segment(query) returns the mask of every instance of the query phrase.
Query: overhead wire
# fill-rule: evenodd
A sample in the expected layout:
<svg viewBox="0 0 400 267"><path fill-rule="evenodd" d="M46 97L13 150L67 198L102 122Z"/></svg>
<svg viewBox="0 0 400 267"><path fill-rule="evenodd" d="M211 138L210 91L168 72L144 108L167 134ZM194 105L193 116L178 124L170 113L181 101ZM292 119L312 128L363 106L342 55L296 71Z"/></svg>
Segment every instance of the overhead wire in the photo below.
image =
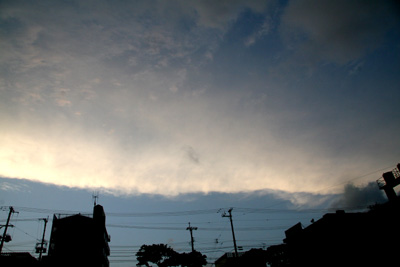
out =
<svg viewBox="0 0 400 267"><path fill-rule="evenodd" d="M159 212L106 212L107 217L160 217L181 216L215 214L222 209L209 209L207 210L191 210L181 211ZM245 213L249 214L252 213L256 214L279 213L303 213L324 212L332 210L331 208L309 209L273 209L269 207L259 208L237 207L229 207L234 209L237 212ZM57 214L69 215L80 214L86 216L91 216L92 213L79 211L64 210L41 209L26 207L14 207L20 211L36 213ZM36 219L30 218L26 219L19 219L19 221L30 221ZM211 222L199 222L202 223L213 223ZM168 224L167 222L162 224Z"/></svg>
<svg viewBox="0 0 400 267"><path fill-rule="evenodd" d="M12 222L16 222L14 218L15 214L16 213L17 213L17 217L16 215L17 219L19 215L19 212L13 212L11 215L11 220ZM12 226L13 228L11 235L12 240L14 237L15 230L16 224L16 223Z"/></svg>
<svg viewBox="0 0 400 267"><path fill-rule="evenodd" d="M155 227L149 226L127 225L112 224L108 224L105 226L112 228L121 228L149 230L166 230L179 231L186 230L186 229L179 227ZM287 225L282 228L282 226L278 226L276 227L241 227L235 228L235 231L254 231L271 230L275 230L286 229ZM202 227L204 228L199 228L199 230L210 231L232 231L229 229L224 228Z"/></svg>
<svg viewBox="0 0 400 267"><path fill-rule="evenodd" d="M316 191L316 192L320 192L325 190L328 189L335 187L340 186L359 179L382 171L387 170L390 168L392 168L392 166L388 166L388 167L377 169L379 170L372 171L359 176L354 177L346 180L346 181L341 182L327 187L322 188Z"/></svg>
<svg viewBox="0 0 400 267"><path fill-rule="evenodd" d="M10 221L15 222L28 222L33 221L37 221L41 218L28 218L24 219L13 219ZM6 222L6 220L0 220L0 223Z"/></svg>
<svg viewBox="0 0 400 267"><path fill-rule="evenodd" d="M215 244L214 249L215 251L219 245L221 247L219 248L220 250L222 245L223 243L224 242L219 242L219 240L222 235L223 231L221 230L219 234L215 240ZM228 226L228 222L229 221L225 220L225 224L224 228L225 230ZM213 256L215 256L215 253L217 252L214 252ZM211 251L210 253L212 253Z"/></svg>
<svg viewBox="0 0 400 267"><path fill-rule="evenodd" d="M20 227L15 227L16 230L18 230L28 236L36 240L37 240L37 237L34 236L19 228Z"/></svg>

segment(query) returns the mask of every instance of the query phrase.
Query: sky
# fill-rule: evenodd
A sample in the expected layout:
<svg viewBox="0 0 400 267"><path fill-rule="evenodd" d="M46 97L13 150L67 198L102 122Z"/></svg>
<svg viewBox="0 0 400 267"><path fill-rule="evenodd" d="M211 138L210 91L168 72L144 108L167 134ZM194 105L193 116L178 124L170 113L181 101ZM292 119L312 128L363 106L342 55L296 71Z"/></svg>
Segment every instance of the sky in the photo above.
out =
<svg viewBox="0 0 400 267"><path fill-rule="evenodd" d="M349 206L363 197L345 199L350 195L367 191L382 200L382 192L373 190L372 183L385 171L391 171L400 160L400 111L397 106L400 94L400 6L396 1L316 0L278 1L221 0L121 1L0 1L0 190L1 220L7 216L7 205L20 207L20 217L26 207L43 209L33 216L49 216L56 211L90 211L92 206L91 193L98 190L106 212L133 214L147 212L142 223L181 223L187 227L186 213L172 216L158 213L207 210L211 214L191 214L200 222L227 222L214 209L235 207L241 215L250 212L259 223L270 215L265 210L256 212L250 208L275 208L289 212L281 215L284 219L310 218L303 213L294 215L289 211L315 208L322 214L333 205ZM139 246L145 242L166 242L177 234L172 230L143 230L147 235L130 228L114 227L115 245L128 245L126 230L139 238L131 244ZM111 224L122 224L126 217L110 216ZM279 227L289 226L285 220L277 222ZM190 234L183 230L179 243ZM279 230L276 239L281 242L283 230ZM207 243L218 238L210 234Z"/></svg>

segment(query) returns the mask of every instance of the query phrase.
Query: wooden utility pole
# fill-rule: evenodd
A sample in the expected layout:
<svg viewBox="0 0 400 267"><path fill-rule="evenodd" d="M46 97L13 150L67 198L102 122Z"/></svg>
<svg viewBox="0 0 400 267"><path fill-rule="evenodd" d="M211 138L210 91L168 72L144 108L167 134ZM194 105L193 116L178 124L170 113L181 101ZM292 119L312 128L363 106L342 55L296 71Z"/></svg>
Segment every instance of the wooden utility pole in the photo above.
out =
<svg viewBox="0 0 400 267"><path fill-rule="evenodd" d="M43 233L42 240L40 244L39 255L39 261L43 260L42 259L42 254L44 250L44 244L46 243L45 240L45 233L48 220L48 218L41 218L43 219L39 219L44 221L44 228Z"/></svg>
<svg viewBox="0 0 400 267"><path fill-rule="evenodd" d="M230 219L232 233L234 246L235 253L235 257L238 257L238 252L236 242L234 230L232 216L232 208L231 208L228 210L229 214L228 216L226 213L222 214L222 217L229 217Z"/></svg>
<svg viewBox="0 0 400 267"><path fill-rule="evenodd" d="M0 254L1 254L4 243L6 239L7 231L9 225L10 217L11 219L11 214L15 212L13 208L14 207L9 207L9 212L7 220L3 234L0 245Z"/></svg>
<svg viewBox="0 0 400 267"><path fill-rule="evenodd" d="M199 228L195 227L193 227L190 225L190 221L189 223L189 227L188 227L185 229L190 231L191 238L191 242L192 252L196 251L194 249L194 240L192 232L193 230L197 230Z"/></svg>

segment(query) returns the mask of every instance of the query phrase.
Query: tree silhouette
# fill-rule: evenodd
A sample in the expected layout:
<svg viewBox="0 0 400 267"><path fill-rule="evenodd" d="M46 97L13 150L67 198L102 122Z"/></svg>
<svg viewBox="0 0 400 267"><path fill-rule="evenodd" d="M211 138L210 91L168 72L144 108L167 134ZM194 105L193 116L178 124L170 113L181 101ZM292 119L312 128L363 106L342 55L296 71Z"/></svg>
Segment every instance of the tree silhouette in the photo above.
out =
<svg viewBox="0 0 400 267"><path fill-rule="evenodd" d="M203 266L207 264L206 256L197 251L192 251L194 252L179 254L179 262L182 267L199 267Z"/></svg>
<svg viewBox="0 0 400 267"><path fill-rule="evenodd" d="M177 265L172 265L177 253L171 248L164 244L154 244L152 245L142 245L136 255L138 261L137 266L141 266L146 265L144 266L150 267L149 263L155 263L158 267L171 266L179 266Z"/></svg>
<svg viewBox="0 0 400 267"><path fill-rule="evenodd" d="M178 266L185 267L199 267L203 266L207 264L206 256L196 251L188 253L183 253L181 254L176 252L170 247L164 244L155 244L151 245L142 245L136 255L138 261L137 266L145 266L149 267L152 266L148 263L153 263L160 267Z"/></svg>

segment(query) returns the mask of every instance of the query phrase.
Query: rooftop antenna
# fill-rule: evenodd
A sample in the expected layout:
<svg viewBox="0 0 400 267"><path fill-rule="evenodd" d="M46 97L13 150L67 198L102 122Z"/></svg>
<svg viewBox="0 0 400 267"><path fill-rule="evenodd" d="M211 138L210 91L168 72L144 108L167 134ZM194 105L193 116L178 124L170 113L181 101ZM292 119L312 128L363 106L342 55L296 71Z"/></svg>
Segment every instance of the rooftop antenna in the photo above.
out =
<svg viewBox="0 0 400 267"><path fill-rule="evenodd" d="M377 180L377 183L379 187L379 189L384 190L386 194L389 201L393 201L397 199L397 195L395 190L393 189L398 185L400 185L400 162L393 171L383 173L381 178Z"/></svg>
<svg viewBox="0 0 400 267"><path fill-rule="evenodd" d="M94 206L98 205L97 204L97 201L99 197L99 192L98 191L94 191L92 195L92 198L94 202Z"/></svg>

